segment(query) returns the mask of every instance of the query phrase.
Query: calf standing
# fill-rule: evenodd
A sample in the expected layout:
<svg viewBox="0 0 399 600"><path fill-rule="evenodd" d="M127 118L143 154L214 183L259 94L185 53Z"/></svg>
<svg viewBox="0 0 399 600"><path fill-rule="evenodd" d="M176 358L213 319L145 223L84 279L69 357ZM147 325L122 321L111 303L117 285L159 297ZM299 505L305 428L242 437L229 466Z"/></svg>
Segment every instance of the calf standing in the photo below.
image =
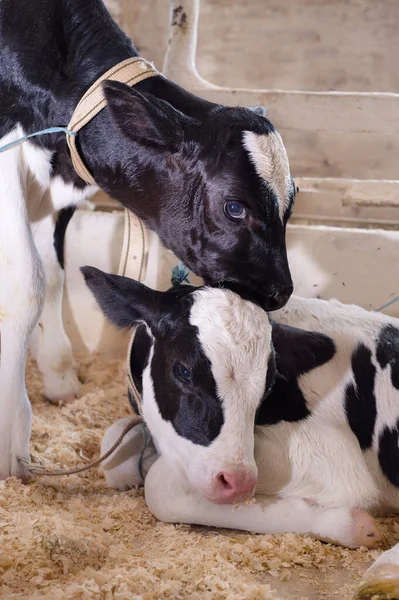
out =
<svg viewBox="0 0 399 600"><path fill-rule="evenodd" d="M377 528L367 510L379 515L399 510L398 451L399 386L397 375L399 356L399 320L338 303L293 297L285 308L273 314L273 324L261 308L230 290L210 286L197 289L188 286L176 291L157 293L133 281L104 274L85 267L86 280L107 317L121 328L144 322L138 330L131 351L131 372L136 387L142 395L142 411L160 458L153 453L146 466L150 468L145 481L146 501L153 514L162 520L243 529L261 533L286 532L308 533L349 546L373 546L381 539ZM128 455L126 445L123 457L113 456L105 467L105 475L113 486L122 489L138 483L137 456ZM106 433L102 450L108 449L121 425L117 424ZM257 503L231 508L231 503L254 496ZM135 432L126 444L135 444ZM307 330L294 327L299 324Z"/></svg>
<svg viewBox="0 0 399 600"><path fill-rule="evenodd" d="M31 223L47 235L48 223L39 224L55 212L86 199L99 187L138 215L185 264L208 282L227 280L248 285L270 311L284 305L293 290L286 256L285 227L292 208L295 191L283 142L269 120L245 108L228 108L201 100L158 74L138 83L135 87L108 80L101 85L107 106L80 130L76 142L80 157L97 185L87 185L74 170L64 134L46 135L0 154L0 320L1 342L0 387L0 479L13 475L22 477L26 474L17 456L27 459L31 420L31 409L25 389L24 374L29 338L41 315L40 328L34 334L35 353L45 378L46 394L53 400L69 401L77 395L79 385L73 366L71 348L62 327L60 307L62 276L52 244L35 243ZM78 102L92 84L109 69L138 54L133 45L108 14L101 0L0 0L0 147L39 130L68 124Z"/></svg>

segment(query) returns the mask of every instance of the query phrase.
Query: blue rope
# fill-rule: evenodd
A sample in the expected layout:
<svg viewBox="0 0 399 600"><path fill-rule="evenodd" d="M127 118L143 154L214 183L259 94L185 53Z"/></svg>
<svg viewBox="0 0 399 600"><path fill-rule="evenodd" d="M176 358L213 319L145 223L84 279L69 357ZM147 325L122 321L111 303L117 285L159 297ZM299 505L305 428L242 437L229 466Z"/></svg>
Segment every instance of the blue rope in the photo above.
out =
<svg viewBox="0 0 399 600"><path fill-rule="evenodd" d="M144 483L145 477L145 476L143 472L143 466L144 454L147 447L151 439L151 435L145 423L144 422L140 425L142 426L143 434L143 445L141 453L139 459L138 467L140 475Z"/></svg>
<svg viewBox="0 0 399 600"><path fill-rule="evenodd" d="M19 139L9 143L1 147L0 148L0 153L8 150L22 143L28 139L34 137L49 134L61 132L67 135L72 136L76 136L76 132L71 131L64 127L52 127L47 129L26 135Z"/></svg>
<svg viewBox="0 0 399 600"><path fill-rule="evenodd" d="M397 296L390 301L376 309L373 310L376 312L378 312L386 308L399 301L399 296Z"/></svg>
<svg viewBox="0 0 399 600"><path fill-rule="evenodd" d="M188 277L191 272L183 263L181 263L172 268L172 273L171 282L173 287L177 288L181 286L184 282L191 285L191 283Z"/></svg>

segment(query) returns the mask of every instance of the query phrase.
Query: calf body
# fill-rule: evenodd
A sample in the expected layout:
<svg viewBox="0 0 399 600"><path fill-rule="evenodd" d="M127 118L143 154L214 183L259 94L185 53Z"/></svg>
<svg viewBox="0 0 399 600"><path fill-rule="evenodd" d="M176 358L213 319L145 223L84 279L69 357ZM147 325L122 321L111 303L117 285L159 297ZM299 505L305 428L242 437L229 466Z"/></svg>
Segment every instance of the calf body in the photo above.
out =
<svg viewBox="0 0 399 600"><path fill-rule="evenodd" d="M283 143L270 121L255 112L242 108L227 108L201 100L159 75L130 87L120 83L107 81L102 84L107 106L78 133L77 146L83 161L97 185L138 215L185 264L207 281L245 282L270 310L283 306L293 289L285 249L285 227L292 208L295 192ZM39 137L0 155L0 321L1 343L0 388L0 479L11 475L24 476L16 456L27 459L30 428L30 411L24 383L24 370L29 339L42 313L39 330L34 333L33 349L45 378L45 390L50 399L67 401L76 397L79 388L69 344L62 327L60 308L63 276L48 231L48 217L91 196L98 187L87 185L73 169L64 133ZM0 147L27 135L50 127L67 125L81 97L95 81L112 67L138 54L132 43L111 18L101 0L34 0L28 2L0 1ZM53 344L48 333L56 326ZM43 239L50 239L50 246L45 246ZM34 239L32 222L37 230ZM45 294L46 270L48 290Z"/></svg>
<svg viewBox="0 0 399 600"><path fill-rule="evenodd" d="M378 516L399 509L399 491L397 480L399 397L397 371L399 322L394 318L337 303L293 297L285 308L273 314L273 324L248 301L227 290L206 288L199 292L184 291L186 303L193 294L188 319L197 331L184 351L185 364L190 373L190 394L183 398L176 389L174 398L167 396L173 390L160 356L164 350L172 363L180 351L178 332L165 347L149 315L131 315L132 320L145 320L148 329L140 329L132 347L132 373L137 387L143 394L142 410L160 456L151 467L145 480L146 500L154 515L165 521L193 523L266 533L290 531L311 534L350 546L362 545L373 546L382 538L367 510ZM203 351L209 363L198 384L204 390L213 380L220 409L208 416L209 399L195 391L192 352ZM105 286L89 273L88 282L106 314L118 325L117 299L112 300L111 287L107 301L102 302L97 285L105 297ZM104 467L106 478L116 487L127 487L117 461ZM256 476L255 504L241 504L232 510L231 503L252 497L254 490L245 482ZM172 402L185 417L181 422L169 413ZM179 327L188 318L180 297ZM137 456L120 459L124 469L137 462ZM104 439L103 452L115 438L111 428ZM242 473L243 487L237 486L232 474ZM147 311L159 299L147 297Z"/></svg>

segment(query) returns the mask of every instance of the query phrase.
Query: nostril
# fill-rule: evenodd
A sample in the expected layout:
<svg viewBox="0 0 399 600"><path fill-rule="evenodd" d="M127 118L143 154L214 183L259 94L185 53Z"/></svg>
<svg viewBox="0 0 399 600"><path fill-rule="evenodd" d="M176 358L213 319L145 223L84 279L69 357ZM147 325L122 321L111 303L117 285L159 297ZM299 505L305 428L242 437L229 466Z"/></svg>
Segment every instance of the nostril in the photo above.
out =
<svg viewBox="0 0 399 600"><path fill-rule="evenodd" d="M268 297L268 310L276 310L280 308L284 305L284 303L281 298L280 294L277 292Z"/></svg>
<svg viewBox="0 0 399 600"><path fill-rule="evenodd" d="M286 286L273 293L269 296L269 302L270 310L276 310L282 308L286 304L290 297L293 291L293 287L292 285Z"/></svg>
<svg viewBox="0 0 399 600"><path fill-rule="evenodd" d="M224 473L220 473L218 476L218 480L226 490L230 490L234 488L233 487Z"/></svg>

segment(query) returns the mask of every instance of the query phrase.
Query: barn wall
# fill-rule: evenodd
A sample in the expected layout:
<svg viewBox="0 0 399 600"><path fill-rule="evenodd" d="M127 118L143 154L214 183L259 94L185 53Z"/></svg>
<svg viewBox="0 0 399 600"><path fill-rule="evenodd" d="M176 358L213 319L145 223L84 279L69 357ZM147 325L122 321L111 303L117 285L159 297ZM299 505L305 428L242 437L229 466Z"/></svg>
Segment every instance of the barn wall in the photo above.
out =
<svg viewBox="0 0 399 600"><path fill-rule="evenodd" d="M197 64L200 74L218 85L235 87L316 90L399 92L399 72L396 59L399 54L399 37L396 32L399 19L399 2L395 0L335 0L242 0L235 2L228 0L201 0L201 8ZM345 133L293 131L284 128L284 123L278 123L288 149L293 172L295 176L383 179L396 179L399 156L399 140L393 135L368 135ZM141 53L161 69L166 48L169 0L107 0L110 8L123 27L134 40Z"/></svg>

